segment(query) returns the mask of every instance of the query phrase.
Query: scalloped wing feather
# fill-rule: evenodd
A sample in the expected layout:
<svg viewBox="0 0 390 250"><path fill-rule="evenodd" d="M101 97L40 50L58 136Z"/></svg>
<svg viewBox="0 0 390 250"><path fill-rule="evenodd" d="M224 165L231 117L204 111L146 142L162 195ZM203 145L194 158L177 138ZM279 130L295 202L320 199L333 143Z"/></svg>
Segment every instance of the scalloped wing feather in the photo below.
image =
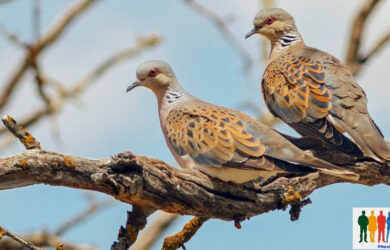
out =
<svg viewBox="0 0 390 250"><path fill-rule="evenodd" d="M246 121L244 120L232 110L226 109L218 106L210 105L203 103L185 104L177 107L170 111L166 119L167 137L173 148L179 155L183 155L188 154L199 164L219 166L225 163L235 161L237 154L245 158L254 157L259 158L263 156L265 151L265 147L260 140L246 130Z"/></svg>
<svg viewBox="0 0 390 250"><path fill-rule="evenodd" d="M289 53L271 62L268 66L263 77L263 94L266 102L270 109L285 121L289 123L304 121L312 121L326 116L332 108L331 100L332 96L325 84L326 79L323 65L319 62L304 56L297 56Z"/></svg>

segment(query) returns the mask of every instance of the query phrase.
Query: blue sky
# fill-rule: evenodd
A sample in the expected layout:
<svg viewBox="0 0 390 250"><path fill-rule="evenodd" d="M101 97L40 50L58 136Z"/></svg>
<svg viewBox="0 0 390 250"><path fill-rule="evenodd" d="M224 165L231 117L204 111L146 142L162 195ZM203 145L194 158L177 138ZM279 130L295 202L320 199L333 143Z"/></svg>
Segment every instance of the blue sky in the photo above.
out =
<svg viewBox="0 0 390 250"><path fill-rule="evenodd" d="M225 0L200 1L221 16L234 15L235 19L229 27L242 44L257 61L246 77L242 72L243 61L210 23L179 0L159 1L147 0L117 1L101 1L74 23L60 42L45 52L41 62L45 73L71 85L113 53L134 44L136 37L155 33L163 35L162 44L116 67L98 81L85 93L78 98L84 103L81 108L68 103L57 118L61 141L53 139L50 119L43 121L30 129L45 149L94 158L108 157L116 153L128 150L144 155L158 158L177 166L166 147L159 126L156 101L153 93L143 88L136 89L128 94L124 93L127 85L135 80L135 67L148 59L163 59L171 64L184 88L194 95L210 102L229 107L237 107L244 100L249 100L265 110L261 97L259 85L264 66L260 59L260 37L243 40L244 35L252 28L252 18L259 9L259 0L231 1L227 5ZM195 237L185 246L189 249L349 249L352 245L352 207L388 207L388 187L381 185L373 187L348 184L337 184L315 191L311 196L313 204L305 207L298 222L290 222L288 211L276 211L252 218L242 223L243 228L238 230L229 222L215 220L207 221ZM15 232L22 233L41 228L54 229L70 216L76 214L86 205L83 191L42 185L0 192L0 224ZM314 4L309 0L278 0L276 6L284 8L294 15L299 29L308 45L324 50L343 59L351 20L362 1L321 1ZM390 118L388 114L390 86L390 76L388 72L389 46L367 64L358 79L368 96L370 112L388 140L390 136ZM118 202L115 206L99 214L65 235L65 238L74 242L94 244L103 249L107 249L116 237L119 226L123 224L130 206ZM17 0L10 4L0 6L0 23L26 41L31 41L31 0ZM5 112L17 118L42 105L29 73L18 88ZM367 50L390 25L390 3L381 4L370 20L363 46ZM0 37L0 88L23 56L19 49ZM42 30L45 31L64 9L76 1L47 1L42 1ZM169 234L178 231L190 217L183 217L168 230ZM17 153L24 149L16 142L1 157ZM288 127L280 123L276 128L283 132L293 134ZM160 249L162 239L153 248ZM99 195L99 199L105 199L106 195ZM252 110L242 110L253 115Z"/></svg>

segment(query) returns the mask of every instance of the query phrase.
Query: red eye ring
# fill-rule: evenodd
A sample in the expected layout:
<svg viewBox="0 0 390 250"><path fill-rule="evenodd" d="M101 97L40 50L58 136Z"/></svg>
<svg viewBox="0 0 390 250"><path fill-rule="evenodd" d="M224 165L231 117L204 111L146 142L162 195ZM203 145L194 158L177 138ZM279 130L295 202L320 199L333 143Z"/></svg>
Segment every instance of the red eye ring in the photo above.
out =
<svg viewBox="0 0 390 250"><path fill-rule="evenodd" d="M153 77L157 76L160 72L158 68L152 68L149 72L149 76L152 77Z"/></svg>
<svg viewBox="0 0 390 250"><path fill-rule="evenodd" d="M276 19L275 17L271 16L270 16L266 18L265 23L265 24L269 25L273 23Z"/></svg>

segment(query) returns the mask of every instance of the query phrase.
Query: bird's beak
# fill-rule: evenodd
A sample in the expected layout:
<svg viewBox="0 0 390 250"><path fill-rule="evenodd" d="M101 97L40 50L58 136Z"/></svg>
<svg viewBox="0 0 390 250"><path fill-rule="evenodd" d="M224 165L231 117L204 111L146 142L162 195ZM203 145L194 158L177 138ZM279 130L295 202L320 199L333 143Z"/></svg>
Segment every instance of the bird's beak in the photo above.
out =
<svg viewBox="0 0 390 250"><path fill-rule="evenodd" d="M126 93L130 91L136 87L138 87L142 82L141 80L137 80L129 86L127 87L126 92Z"/></svg>
<svg viewBox="0 0 390 250"><path fill-rule="evenodd" d="M252 30L245 35L245 39L246 39L253 35L257 33L260 28L261 27L254 27Z"/></svg>

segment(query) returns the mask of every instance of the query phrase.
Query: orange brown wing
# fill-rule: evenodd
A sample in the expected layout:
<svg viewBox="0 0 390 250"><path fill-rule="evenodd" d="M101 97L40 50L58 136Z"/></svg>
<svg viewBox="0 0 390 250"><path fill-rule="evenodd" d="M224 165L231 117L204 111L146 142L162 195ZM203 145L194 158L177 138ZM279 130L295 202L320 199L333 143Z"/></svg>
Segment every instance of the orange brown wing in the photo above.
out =
<svg viewBox="0 0 390 250"><path fill-rule="evenodd" d="M229 110L221 107L201 103L199 104L186 104L171 110L166 119L167 137L173 148L179 155L189 154L198 164L212 165L219 166L225 163L233 161L239 154L240 158L245 157L262 157L265 151L265 147L260 140L246 130L246 121L244 121L238 116Z"/></svg>
<svg viewBox="0 0 390 250"><path fill-rule="evenodd" d="M301 121L310 122L326 116L332 108L331 100L332 96L325 84L326 77L323 66L319 61L315 61L305 56L296 56L290 53L277 59L270 63L265 72L263 77L262 88L265 101L272 113L288 123L296 123Z"/></svg>

